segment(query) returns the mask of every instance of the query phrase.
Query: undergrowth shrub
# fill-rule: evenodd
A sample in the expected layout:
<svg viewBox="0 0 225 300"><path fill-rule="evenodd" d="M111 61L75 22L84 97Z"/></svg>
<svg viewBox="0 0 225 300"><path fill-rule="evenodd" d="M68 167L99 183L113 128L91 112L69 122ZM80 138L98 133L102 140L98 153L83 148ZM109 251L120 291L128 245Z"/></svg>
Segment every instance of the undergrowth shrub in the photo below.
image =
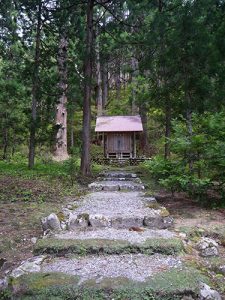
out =
<svg viewBox="0 0 225 300"><path fill-rule="evenodd" d="M163 186L168 189L173 193L176 191L182 191L186 192L191 196L199 201L203 204L214 207L218 206L225 207L225 122L225 113L220 113L214 114L206 113L200 116L194 113L192 120L193 133L190 137L184 118L174 120L172 124L173 133L170 140L171 154L170 159L165 159L161 156L155 156L152 160L145 163L145 165L150 171L153 177Z"/></svg>

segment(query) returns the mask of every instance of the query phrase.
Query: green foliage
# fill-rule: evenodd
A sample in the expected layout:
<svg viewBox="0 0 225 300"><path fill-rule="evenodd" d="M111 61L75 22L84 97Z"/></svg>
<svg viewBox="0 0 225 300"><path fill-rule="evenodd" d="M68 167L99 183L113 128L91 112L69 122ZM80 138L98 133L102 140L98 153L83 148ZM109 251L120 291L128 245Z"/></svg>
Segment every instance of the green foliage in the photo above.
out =
<svg viewBox="0 0 225 300"><path fill-rule="evenodd" d="M11 291L8 289L4 289L0 291L0 299L4 300L8 300L12 299L12 295L13 296Z"/></svg>
<svg viewBox="0 0 225 300"><path fill-rule="evenodd" d="M80 161L77 157L73 156L71 156L68 160L63 163L64 167L68 177L69 177L72 186L73 184L74 186L75 180L79 172Z"/></svg>
<svg viewBox="0 0 225 300"><path fill-rule="evenodd" d="M193 134L190 136L188 132L185 120L181 118L173 121L173 135L170 140L172 154L170 159L166 160L160 156L157 156L152 160L146 164L150 169L153 176L165 187L173 191L183 191L187 192L203 203L212 206L225 206L225 175L224 171L225 161L225 140L224 136L225 128L225 114L222 112L217 114L205 113L204 115L194 114L192 119L193 127ZM192 170L189 165L192 162Z"/></svg>
<svg viewBox="0 0 225 300"><path fill-rule="evenodd" d="M104 152L103 154L104 148L102 145L98 145L92 144L91 147L90 151L91 159L91 160L99 158L104 158Z"/></svg>

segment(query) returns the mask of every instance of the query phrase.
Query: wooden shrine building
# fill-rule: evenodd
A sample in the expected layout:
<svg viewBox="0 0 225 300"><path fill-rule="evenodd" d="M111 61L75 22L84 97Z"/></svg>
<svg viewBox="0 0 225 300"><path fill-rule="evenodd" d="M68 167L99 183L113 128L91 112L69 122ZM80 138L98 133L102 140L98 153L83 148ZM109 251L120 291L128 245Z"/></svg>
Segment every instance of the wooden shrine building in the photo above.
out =
<svg viewBox="0 0 225 300"><path fill-rule="evenodd" d="M140 116L101 116L97 118L95 132L102 134L102 138L104 147L104 154L106 158L114 158L119 159L132 158L136 158L136 136L138 132L142 132L143 130L142 122Z"/></svg>

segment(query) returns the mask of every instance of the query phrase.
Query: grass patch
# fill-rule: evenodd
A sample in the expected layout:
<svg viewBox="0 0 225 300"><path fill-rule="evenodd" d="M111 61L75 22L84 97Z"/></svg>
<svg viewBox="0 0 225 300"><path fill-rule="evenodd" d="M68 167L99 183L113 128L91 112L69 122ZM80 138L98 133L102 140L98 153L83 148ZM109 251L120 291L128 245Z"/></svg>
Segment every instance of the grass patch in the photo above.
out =
<svg viewBox="0 0 225 300"><path fill-rule="evenodd" d="M33 246L31 239L33 237L38 237L42 235L42 231L40 219L55 211L61 211L62 205L75 200L79 196L84 194L85 190L75 183L73 186L71 183L71 170L77 170L73 168L69 169L68 163L58 163L50 162L47 164L38 160L33 170L28 169L26 160L17 158L17 160L13 160L9 162L5 161L0 161L0 214L1 226L0 247L0 254L8 262L0 270L0 275L4 276L5 268L12 269L14 265L30 256Z"/></svg>
<svg viewBox="0 0 225 300"><path fill-rule="evenodd" d="M193 268L185 268L182 270L173 269L163 272L157 274L151 278L147 279L144 283L129 280L126 278L106 278L96 285L95 280L90 280L79 286L77 285L79 280L78 276L72 276L60 273L44 273L24 275L12 281L11 285L17 296L15 299L56 299L66 300L78 299L87 300L91 299L96 300L122 300L126 299L139 300L175 300L182 299L184 295L188 295L197 298L199 281L202 281L208 283L208 278L203 275L197 270Z"/></svg>
<svg viewBox="0 0 225 300"><path fill-rule="evenodd" d="M48 239L43 239L39 240L34 249L34 254L38 255L46 253L51 254L58 256L62 256L66 254L71 253L80 255L95 254L120 254L137 253L141 253L150 255L156 253L160 253L168 255L176 254L184 250L183 245L180 239L172 238L174 239L165 239L161 238L149 239L145 242L141 244L132 244L126 241L118 241L103 239L76 240L67 239L67 240L50 238Z"/></svg>
<svg viewBox="0 0 225 300"><path fill-rule="evenodd" d="M195 240L201 237L206 236L213 238L219 239L222 246L225 246L225 225L220 225L220 226L204 228L199 228L191 226L182 226L178 228L180 232L186 233L188 238L192 240Z"/></svg>

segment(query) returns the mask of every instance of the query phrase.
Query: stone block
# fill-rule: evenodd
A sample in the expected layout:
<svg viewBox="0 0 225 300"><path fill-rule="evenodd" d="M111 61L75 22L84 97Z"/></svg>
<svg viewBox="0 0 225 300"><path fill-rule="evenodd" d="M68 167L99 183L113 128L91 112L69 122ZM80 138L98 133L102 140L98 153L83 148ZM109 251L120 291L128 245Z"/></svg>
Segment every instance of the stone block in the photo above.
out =
<svg viewBox="0 0 225 300"><path fill-rule="evenodd" d="M145 216L144 219L144 226L151 229L166 229L172 227L174 222L172 217L168 216L164 217L159 215L160 214L154 214L156 215L149 216Z"/></svg>
<svg viewBox="0 0 225 300"><path fill-rule="evenodd" d="M100 214L96 214L94 215L90 215L89 218L90 225L95 228L110 227L111 227L111 219L110 219L107 217Z"/></svg>
<svg viewBox="0 0 225 300"><path fill-rule="evenodd" d="M115 228L125 228L138 227L142 227L143 225L143 217L133 216L127 216L119 217L120 216L112 218L112 227Z"/></svg>
<svg viewBox="0 0 225 300"><path fill-rule="evenodd" d="M73 214L71 213L69 217L68 224L68 228L69 230L73 230L73 228L85 228L89 226L89 215L87 214L78 214L80 215Z"/></svg>
<svg viewBox="0 0 225 300"><path fill-rule="evenodd" d="M47 217L41 219L42 227L44 232L48 231L49 229L52 232L57 232L61 231L61 227L60 222L56 214L54 213L51 214Z"/></svg>
<svg viewBox="0 0 225 300"><path fill-rule="evenodd" d="M200 253L200 255L204 257L213 256L218 256L219 252L218 249L218 245L216 241L210 238L204 237L202 237L198 243L197 242L196 248Z"/></svg>

